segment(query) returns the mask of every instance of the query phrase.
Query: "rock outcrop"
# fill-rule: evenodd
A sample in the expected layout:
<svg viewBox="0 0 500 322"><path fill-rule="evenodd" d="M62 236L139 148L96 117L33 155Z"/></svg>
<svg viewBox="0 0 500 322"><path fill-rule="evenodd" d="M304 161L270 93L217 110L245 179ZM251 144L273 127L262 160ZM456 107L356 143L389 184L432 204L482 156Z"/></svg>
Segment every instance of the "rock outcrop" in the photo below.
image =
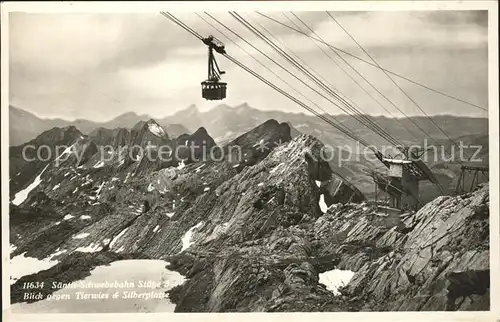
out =
<svg viewBox="0 0 500 322"><path fill-rule="evenodd" d="M170 261L170 267L188 278L187 282L170 291L170 299L176 303L176 312L295 311L345 311L430 310L481 310L489 308L489 198L487 185L468 195L438 198L415 213L383 214L361 196L346 193L328 164L319 157L323 144L312 136L299 135L291 139L289 125L270 120L223 147L224 159L183 164L155 165L139 160L118 166L83 167L68 163L54 168L50 163L40 176L40 182L25 201L10 209L11 230L10 243L16 247L11 256L24 255L58 262L52 268L21 278L11 286L16 295L24 281L62 277L65 282L81 278L86 272L68 274L67 267L77 267L81 260L86 260L81 270L88 270L96 263L108 262L118 257L163 259ZM321 274L336 269L355 271L352 280L336 294L321 281ZM241 147L241 159L232 158L230 145Z"/></svg>
<svg viewBox="0 0 500 322"><path fill-rule="evenodd" d="M179 154L178 158L186 163L189 163L201 161L205 161L209 159L211 154L218 153L217 155L220 155L219 151L214 149L217 145L212 137L208 133L204 127L200 127L191 135L187 134L183 134L178 137L176 141L178 146L184 148L178 150Z"/></svg>
<svg viewBox="0 0 500 322"><path fill-rule="evenodd" d="M361 210L357 222L352 222L352 216L357 213L345 206L335 206L324 218L325 222L317 222L315 228L323 241L334 231L335 238L343 240L336 248L336 253L340 255L339 268L355 270L356 274L346 288L344 294L356 302L360 310L392 310L409 311L432 310L483 310L489 307L489 224L489 203L488 186L471 194L453 197L441 197L429 203L414 214L406 214L400 217L382 216ZM459 286L461 280L464 284Z"/></svg>
<svg viewBox="0 0 500 322"><path fill-rule="evenodd" d="M347 311L404 311L489 310L488 187L484 188L472 194L456 197L442 197L428 204L417 213L394 217L386 216L363 204L334 205L323 215L316 219L308 218L295 225L287 227L280 225L261 238L254 238L239 245L238 249L227 247L223 248L223 253L215 251L211 253L191 250L192 258L174 257L173 267L186 273L191 279L174 291L178 311ZM343 296L335 297L318 282L318 275L335 267L356 272L349 284L341 290ZM210 290L203 303L195 294L202 291L206 292Z"/></svg>

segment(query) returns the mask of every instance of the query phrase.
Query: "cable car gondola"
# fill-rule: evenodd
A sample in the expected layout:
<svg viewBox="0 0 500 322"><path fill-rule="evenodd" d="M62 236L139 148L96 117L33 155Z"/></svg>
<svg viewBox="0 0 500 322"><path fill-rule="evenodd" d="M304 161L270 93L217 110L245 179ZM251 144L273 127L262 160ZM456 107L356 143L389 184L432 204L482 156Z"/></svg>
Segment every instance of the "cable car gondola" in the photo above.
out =
<svg viewBox="0 0 500 322"><path fill-rule="evenodd" d="M225 74L225 72L220 70L213 54L213 50L221 54L225 54L226 52L224 46L224 44L212 36L203 39L203 41L208 47L208 78L201 83L202 89L202 97L208 100L221 100L226 98L227 83L221 82L220 83L221 75Z"/></svg>

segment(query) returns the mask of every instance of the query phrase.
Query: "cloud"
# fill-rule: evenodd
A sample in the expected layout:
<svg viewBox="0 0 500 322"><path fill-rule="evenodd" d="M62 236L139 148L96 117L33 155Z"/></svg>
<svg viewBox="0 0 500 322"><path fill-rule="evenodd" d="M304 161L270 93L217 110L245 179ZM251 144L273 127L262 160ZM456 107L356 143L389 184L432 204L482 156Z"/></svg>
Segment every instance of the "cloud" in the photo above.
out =
<svg viewBox="0 0 500 322"><path fill-rule="evenodd" d="M435 24L448 26L453 25L462 25L475 24L483 28L488 28L488 10L469 10L467 11L431 11L423 13L415 12L415 15L426 22L430 22Z"/></svg>
<svg viewBox="0 0 500 322"><path fill-rule="evenodd" d="M65 68L74 70L99 69L117 69L123 66L141 66L154 64L163 61L168 54L168 50L180 46L192 44L181 29L172 28L172 24L164 17L156 14L52 14L10 13L10 54L14 63L21 62L36 69L44 65L48 68Z"/></svg>
<svg viewBox="0 0 500 322"><path fill-rule="evenodd" d="M336 13L332 13L333 17L361 44L365 47L404 47L408 48L421 46L430 47L465 47L474 48L487 44L487 34L485 30L476 25L462 23L458 24L451 23L447 24L442 24L438 27L429 25L422 17L428 14L443 20L447 19L453 21L454 12L427 13L399 12L367 12L362 15L353 16L344 18L336 17ZM333 18L322 22L314 31L321 36L328 42L344 48L356 48L355 44L333 20Z"/></svg>
<svg viewBox="0 0 500 322"><path fill-rule="evenodd" d="M43 68L48 69L62 69L83 70L89 68L96 68L101 60L111 56L117 51L115 44L122 31L121 25L110 23L98 15L82 14L65 15L61 14L46 14L10 13L10 55L12 63L20 63L36 70Z"/></svg>
<svg viewBox="0 0 500 322"><path fill-rule="evenodd" d="M159 14L40 14L12 13L10 17L10 57L11 97L18 106L49 116L82 117L96 120L109 118L131 110L141 113L163 116L193 103L203 108L212 105L200 97L200 82L206 78L206 46L184 30ZM332 14L381 65L425 84L482 105L487 105L487 31L484 27L485 12L450 12L332 12ZM283 44L301 57L305 63L365 108L367 112L380 113L380 109L322 51L333 57L370 91L374 91L344 64L327 48L287 28L272 22L256 13L239 13L257 27L264 26ZM241 46L310 98L318 97L298 81L276 66L229 31L202 13L204 18L234 40L236 44L226 39L193 12L175 13L175 15L203 36L214 34L226 43L227 52L284 89L290 89L238 47ZM220 67L227 72L223 79L229 83L227 104L237 104L244 100L263 109L281 108L297 112L303 110L217 54ZM364 58L369 59L325 12L296 12L297 16L328 42ZM345 56L347 60L383 92L411 113L419 113L378 70ZM219 12L212 15L299 77L303 77L271 48L228 14ZM430 108L429 112L466 113L470 111L452 101L438 97L412 85L402 82L404 87ZM271 12L267 14L288 24L287 16L300 25L290 13ZM327 106L331 104L321 99L316 99Z"/></svg>

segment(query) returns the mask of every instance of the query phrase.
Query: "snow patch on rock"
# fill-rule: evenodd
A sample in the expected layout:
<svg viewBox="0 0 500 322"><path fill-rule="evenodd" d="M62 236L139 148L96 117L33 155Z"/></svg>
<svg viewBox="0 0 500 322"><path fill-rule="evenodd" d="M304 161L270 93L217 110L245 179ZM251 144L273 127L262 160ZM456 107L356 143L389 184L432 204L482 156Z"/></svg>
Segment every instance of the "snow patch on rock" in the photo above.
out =
<svg viewBox="0 0 500 322"><path fill-rule="evenodd" d="M92 253L97 252L102 250L103 248L101 245L92 243L90 245L83 247L78 247L75 251L87 253Z"/></svg>
<svg viewBox="0 0 500 322"><path fill-rule="evenodd" d="M101 182L103 183L101 184L96 192L96 197L98 200L101 191L103 187L105 184L105 182Z"/></svg>
<svg viewBox="0 0 500 322"><path fill-rule="evenodd" d="M74 147L75 143L69 147L66 148L61 154L61 155L56 158L56 161L60 159L63 156L68 153L70 153L72 148Z"/></svg>
<svg viewBox="0 0 500 322"><path fill-rule="evenodd" d="M48 259L43 259L41 260L36 258L30 257L25 256L26 252L25 252L17 256L16 256L10 260L10 285L14 284L17 280L24 276L31 275L50 268L58 263L57 261L51 261Z"/></svg>
<svg viewBox="0 0 500 322"><path fill-rule="evenodd" d="M338 289L347 285L352 278L356 274L349 270L343 270L335 269L328 271L319 274L319 282L325 285L328 290L331 291L336 295L340 295L341 294Z"/></svg>
<svg viewBox="0 0 500 322"><path fill-rule="evenodd" d="M116 243L126 232L129 228L128 227L126 228L120 232L117 236L115 236L109 245L109 247L111 250Z"/></svg>
<svg viewBox="0 0 500 322"><path fill-rule="evenodd" d="M81 233L81 234L74 236L73 235L73 239L82 239L87 237L91 234L87 233Z"/></svg>
<svg viewBox="0 0 500 322"><path fill-rule="evenodd" d="M60 248L57 248L55 252L47 258L50 260L55 257L67 252L67 250L60 250Z"/></svg>
<svg viewBox="0 0 500 322"><path fill-rule="evenodd" d="M102 161L100 161L94 165L94 168L100 168L104 166L104 162Z"/></svg>
<svg viewBox="0 0 500 322"><path fill-rule="evenodd" d="M327 204L326 203L324 198L324 194L321 194L319 201L319 206L322 212L325 213L327 212L328 208Z"/></svg>
<svg viewBox="0 0 500 322"><path fill-rule="evenodd" d="M201 170L205 165L206 164L202 164L202 165L198 167L195 169L195 173L199 173Z"/></svg>
<svg viewBox="0 0 500 322"><path fill-rule="evenodd" d="M226 232L229 226L229 222L225 222L225 223L215 226L213 230L209 236L207 237L205 241L207 242L213 240L217 238Z"/></svg>
<svg viewBox="0 0 500 322"><path fill-rule="evenodd" d="M177 167L177 169L181 170L182 169L186 166L185 165L184 160L181 160L181 161Z"/></svg>
<svg viewBox="0 0 500 322"><path fill-rule="evenodd" d="M252 146L254 147L260 146L264 143L264 139L262 139L257 143Z"/></svg>
<svg viewBox="0 0 500 322"><path fill-rule="evenodd" d="M148 128L150 132L159 137L161 137L165 136L165 131L156 123L152 122L148 124Z"/></svg>
<svg viewBox="0 0 500 322"><path fill-rule="evenodd" d="M192 238L195 231L199 229L203 224L203 222L201 222L196 225L190 228L181 239L182 243L182 248L180 252L181 253L185 250L189 248L190 246L194 244L194 242L192 242Z"/></svg>
<svg viewBox="0 0 500 322"><path fill-rule="evenodd" d="M48 164L34 180L31 184L24 189L16 193L14 200L11 202L15 205L18 206L24 202L28 196L30 192L36 188L42 181L41 176L47 168Z"/></svg>
<svg viewBox="0 0 500 322"><path fill-rule="evenodd" d="M281 163L279 164L272 169L270 171L271 174L275 173L278 169L284 165L285 164Z"/></svg>

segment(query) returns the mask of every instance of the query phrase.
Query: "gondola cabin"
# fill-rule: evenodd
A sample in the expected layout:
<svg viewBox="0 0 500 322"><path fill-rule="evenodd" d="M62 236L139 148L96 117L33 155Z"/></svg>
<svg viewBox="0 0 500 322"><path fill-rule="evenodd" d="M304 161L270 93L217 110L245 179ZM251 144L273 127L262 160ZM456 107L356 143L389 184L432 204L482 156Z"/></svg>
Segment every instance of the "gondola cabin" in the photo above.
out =
<svg viewBox="0 0 500 322"><path fill-rule="evenodd" d="M222 99L226 98L226 93L227 83L216 81L207 81L209 80L201 82L202 88L202 97L206 99L207 100L222 100Z"/></svg>
<svg viewBox="0 0 500 322"><path fill-rule="evenodd" d="M226 98L227 83L223 82L220 82L221 77L225 72L220 70L214 56L213 52L214 50L220 54L225 54L226 52L223 43L211 36L203 39L203 41L208 47L208 78L201 83L202 89L202 97L208 100L221 100Z"/></svg>

